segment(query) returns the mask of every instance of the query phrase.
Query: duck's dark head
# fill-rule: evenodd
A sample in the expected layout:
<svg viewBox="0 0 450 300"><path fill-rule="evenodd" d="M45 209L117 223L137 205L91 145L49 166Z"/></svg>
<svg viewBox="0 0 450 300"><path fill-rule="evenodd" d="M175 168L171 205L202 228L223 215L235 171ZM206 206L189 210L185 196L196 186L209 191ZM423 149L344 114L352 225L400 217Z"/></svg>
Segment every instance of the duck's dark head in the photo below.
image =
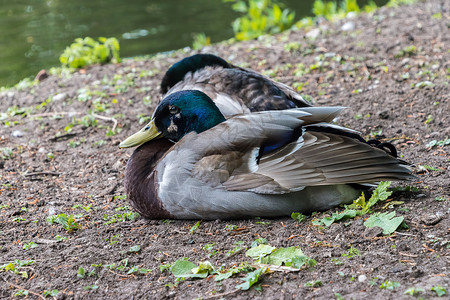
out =
<svg viewBox="0 0 450 300"><path fill-rule="evenodd" d="M150 122L142 129L122 142L118 147L123 148L137 146L151 140L163 137L176 142L180 140L183 136L192 131L199 133L209 129L226 120L212 100L203 92L195 90L186 90L173 93L168 96L159 104L154 113Z"/></svg>
<svg viewBox="0 0 450 300"><path fill-rule="evenodd" d="M197 54L185 58L179 61L170 67L164 76L161 83L161 93L165 94L172 87L177 83L183 80L183 79L187 73L197 71L208 66L219 66L225 68L229 68L230 66L225 60L217 56L210 54Z"/></svg>

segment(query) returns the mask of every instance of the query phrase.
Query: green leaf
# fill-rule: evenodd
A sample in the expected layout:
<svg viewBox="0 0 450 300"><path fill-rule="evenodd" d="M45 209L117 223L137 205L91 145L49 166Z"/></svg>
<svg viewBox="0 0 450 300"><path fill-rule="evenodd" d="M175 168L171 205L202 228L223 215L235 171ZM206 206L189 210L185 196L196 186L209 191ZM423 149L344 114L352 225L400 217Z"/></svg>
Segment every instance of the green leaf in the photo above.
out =
<svg viewBox="0 0 450 300"><path fill-rule="evenodd" d="M244 283L240 284L235 287L242 290L246 290L250 289L251 286L257 282L262 274L263 274L267 271L267 267L263 267L247 274L247 275L244 279L243 277Z"/></svg>
<svg viewBox="0 0 450 300"><path fill-rule="evenodd" d="M212 264L208 261L203 261L205 262L200 262L198 267L193 268L191 271L194 274L200 275L206 277L210 274L216 271Z"/></svg>
<svg viewBox="0 0 450 300"><path fill-rule="evenodd" d="M407 289L404 293L404 294L412 296L415 296L419 294L419 293L423 293L426 291L422 288L415 288L414 287Z"/></svg>
<svg viewBox="0 0 450 300"><path fill-rule="evenodd" d="M29 294L30 293L26 290L19 290L12 296L16 297L21 296L28 296Z"/></svg>
<svg viewBox="0 0 450 300"><path fill-rule="evenodd" d="M140 251L141 250L140 245L136 245L131 247L130 246L129 252L136 253Z"/></svg>
<svg viewBox="0 0 450 300"><path fill-rule="evenodd" d="M276 247L273 247L268 245L262 244L263 245L259 245L248 250L245 254L250 257L254 259L258 259L262 258L267 255L275 251Z"/></svg>
<svg viewBox="0 0 450 300"><path fill-rule="evenodd" d="M48 291L44 291L43 296L44 294L44 297L50 296L55 297L58 295L59 291L60 290L55 289L54 290Z"/></svg>
<svg viewBox="0 0 450 300"><path fill-rule="evenodd" d="M290 266L292 259L293 259L300 256L304 256L304 255L301 249L297 247L290 247L288 248L280 248L276 250L266 257L265 257L261 259L261 263L265 264L269 264L273 265L280 266L284 263L289 263Z"/></svg>
<svg viewBox="0 0 450 300"><path fill-rule="evenodd" d="M197 267L197 265L187 260L177 260L171 267L171 271L174 276L177 277L190 277L193 275L192 270L193 268Z"/></svg>
<svg viewBox="0 0 450 300"><path fill-rule="evenodd" d="M229 278L233 275L238 273L242 271L243 269L235 267L230 268L227 272L218 274L219 275L215 276L215 281L220 281Z"/></svg>
<svg viewBox="0 0 450 300"><path fill-rule="evenodd" d="M323 225L327 227L328 227L336 221L344 220L348 219L353 218L358 215L359 215L359 211L357 211L353 209L345 209L345 210L339 213L340 212L334 212L331 217L325 217L321 219L313 221L313 225ZM364 196L363 194L362 197Z"/></svg>
<svg viewBox="0 0 450 300"><path fill-rule="evenodd" d="M178 278L185 278L189 277L194 278L205 278L208 276L210 268L214 269L210 263L208 262L203 263L203 265L198 266L194 263L191 262L187 260L181 259L182 260L178 260L171 266L171 271L174 276ZM192 271L195 271L199 273L195 273Z"/></svg>
<svg viewBox="0 0 450 300"><path fill-rule="evenodd" d="M83 267L79 267L78 271L77 272L77 277L83 279L81 278L85 278L85 269Z"/></svg>
<svg viewBox="0 0 450 300"><path fill-rule="evenodd" d="M305 287L311 287L315 288L318 287L323 286L323 282L320 280L316 280L314 281L310 281L304 284Z"/></svg>
<svg viewBox="0 0 450 300"><path fill-rule="evenodd" d="M389 180L385 182L380 182L377 187L373 192L371 197L366 203L365 195L364 193L350 205L346 206L346 208L351 209L361 209L361 211L356 211L356 215L361 215L369 213L371 207L380 201L386 200L392 193L392 191L387 191L387 190L391 183Z"/></svg>
<svg viewBox="0 0 450 300"><path fill-rule="evenodd" d="M199 221L196 223L190 228L189 233L189 234L193 234L195 230L199 228L200 224L200 221Z"/></svg>
<svg viewBox="0 0 450 300"><path fill-rule="evenodd" d="M308 266L306 267L313 267L317 264L316 260L313 259L306 256L298 256L294 258L293 258L290 263L287 263L286 266L289 266L300 269L301 268L306 265Z"/></svg>
<svg viewBox="0 0 450 300"><path fill-rule="evenodd" d="M383 289L393 290L398 287L400 287L400 283L398 282L386 280L385 282L380 285L380 288Z"/></svg>
<svg viewBox="0 0 450 300"><path fill-rule="evenodd" d="M396 214L395 211L391 211L393 212L377 213L373 215L364 222L364 225L369 228L377 226L382 228L385 235L393 233L400 225L403 221L405 219L401 216L399 217L395 217Z"/></svg>
<svg viewBox="0 0 450 300"><path fill-rule="evenodd" d="M369 211L369 209L378 202L386 200L392 193L391 191L387 191L387 190L391 184L391 181L388 181L384 182L380 182L377 187L372 194L372 195L368 202L367 207L364 208L364 213L370 212Z"/></svg>
<svg viewBox="0 0 450 300"><path fill-rule="evenodd" d="M299 222L299 223L304 221L305 219L306 221L306 216L301 213L297 212L293 212L291 215L291 218L296 221Z"/></svg>
<svg viewBox="0 0 450 300"><path fill-rule="evenodd" d="M444 295L446 295L446 293L447 293L445 288L439 285L435 286L434 285L431 289L431 291L434 291L438 297L440 297Z"/></svg>

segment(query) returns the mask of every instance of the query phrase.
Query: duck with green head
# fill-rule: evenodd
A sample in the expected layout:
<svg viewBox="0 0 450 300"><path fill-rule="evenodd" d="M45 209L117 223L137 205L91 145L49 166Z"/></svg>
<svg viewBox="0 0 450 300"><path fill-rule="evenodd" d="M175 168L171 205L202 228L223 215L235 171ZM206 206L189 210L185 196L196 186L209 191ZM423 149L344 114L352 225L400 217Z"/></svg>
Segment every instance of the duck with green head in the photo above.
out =
<svg viewBox="0 0 450 300"><path fill-rule="evenodd" d="M361 192L355 185L371 184L384 180L409 180L414 178L407 164L382 150L368 144L353 130L330 124L343 108L339 107L315 107L288 109L281 111L266 111L239 115L226 119L216 105L205 93L194 90L174 92L166 97L155 110L151 120L144 128L121 143L122 148L138 146L127 164L125 182L128 198L135 209L143 216L149 218L202 219L224 219L228 218L289 216L293 211L308 212L325 210L343 203L348 203L357 198Z"/></svg>

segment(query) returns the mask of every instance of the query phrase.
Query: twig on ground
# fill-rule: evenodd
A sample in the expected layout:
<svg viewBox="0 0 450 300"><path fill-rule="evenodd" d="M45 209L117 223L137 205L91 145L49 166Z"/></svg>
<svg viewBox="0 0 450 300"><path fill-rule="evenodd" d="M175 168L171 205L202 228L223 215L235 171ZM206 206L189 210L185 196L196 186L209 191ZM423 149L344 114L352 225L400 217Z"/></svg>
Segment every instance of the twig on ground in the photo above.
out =
<svg viewBox="0 0 450 300"><path fill-rule="evenodd" d="M117 126L118 122L115 118L111 117L102 116L94 113L92 113L92 116L98 119L104 120L106 121L110 121L114 123L112 129L112 131L116 131L115 130Z"/></svg>
<svg viewBox="0 0 450 300"><path fill-rule="evenodd" d="M5 283L14 287L21 290L26 291L36 296L41 299L45 299L45 297L38 293L34 292L30 290L20 286L12 283L8 281L2 277L1 277L2 279Z"/></svg>
<svg viewBox="0 0 450 300"><path fill-rule="evenodd" d="M49 175L60 176L60 173L56 172L48 171L43 171L39 172L35 172L27 173L23 174L24 177L34 176L45 175Z"/></svg>
<svg viewBox="0 0 450 300"><path fill-rule="evenodd" d="M211 299L220 298L231 295L239 291L241 291L241 289L237 289L224 293L218 294L202 298L205 299Z"/></svg>

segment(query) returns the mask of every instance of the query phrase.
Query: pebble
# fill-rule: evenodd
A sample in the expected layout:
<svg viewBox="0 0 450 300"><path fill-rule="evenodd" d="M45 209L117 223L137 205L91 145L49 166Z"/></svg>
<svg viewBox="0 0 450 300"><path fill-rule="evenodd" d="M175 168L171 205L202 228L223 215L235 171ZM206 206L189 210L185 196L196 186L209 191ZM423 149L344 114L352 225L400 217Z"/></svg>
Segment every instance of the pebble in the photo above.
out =
<svg viewBox="0 0 450 300"><path fill-rule="evenodd" d="M306 37L311 39L315 39L319 36L320 32L320 29L318 28L314 28L316 29L313 29L306 33Z"/></svg>
<svg viewBox="0 0 450 300"><path fill-rule="evenodd" d="M430 215L424 216L421 220L425 225L430 226L438 224L442 219L443 221L444 216L443 214L439 214L439 213L435 215Z"/></svg>
<svg viewBox="0 0 450 300"><path fill-rule="evenodd" d="M410 60L409 58L405 58L401 61L401 65L402 67L408 64L409 64Z"/></svg>
<svg viewBox="0 0 450 300"><path fill-rule="evenodd" d="M365 282L367 280L367 276L365 275L359 275L358 278L358 282Z"/></svg>
<svg viewBox="0 0 450 300"><path fill-rule="evenodd" d="M380 111L382 112L378 112L378 117L381 119L388 119L389 117L389 112L387 111Z"/></svg>
<svg viewBox="0 0 450 300"><path fill-rule="evenodd" d="M57 102L65 100L67 98L67 94L65 93L60 93L58 94L53 97L53 101Z"/></svg>
<svg viewBox="0 0 450 300"><path fill-rule="evenodd" d="M12 136L18 138L24 136L24 132L23 132L19 130L14 130L11 134Z"/></svg>
<svg viewBox="0 0 450 300"><path fill-rule="evenodd" d="M350 21L342 25L341 30L344 31L352 31L355 29L355 25L356 26L354 22Z"/></svg>

